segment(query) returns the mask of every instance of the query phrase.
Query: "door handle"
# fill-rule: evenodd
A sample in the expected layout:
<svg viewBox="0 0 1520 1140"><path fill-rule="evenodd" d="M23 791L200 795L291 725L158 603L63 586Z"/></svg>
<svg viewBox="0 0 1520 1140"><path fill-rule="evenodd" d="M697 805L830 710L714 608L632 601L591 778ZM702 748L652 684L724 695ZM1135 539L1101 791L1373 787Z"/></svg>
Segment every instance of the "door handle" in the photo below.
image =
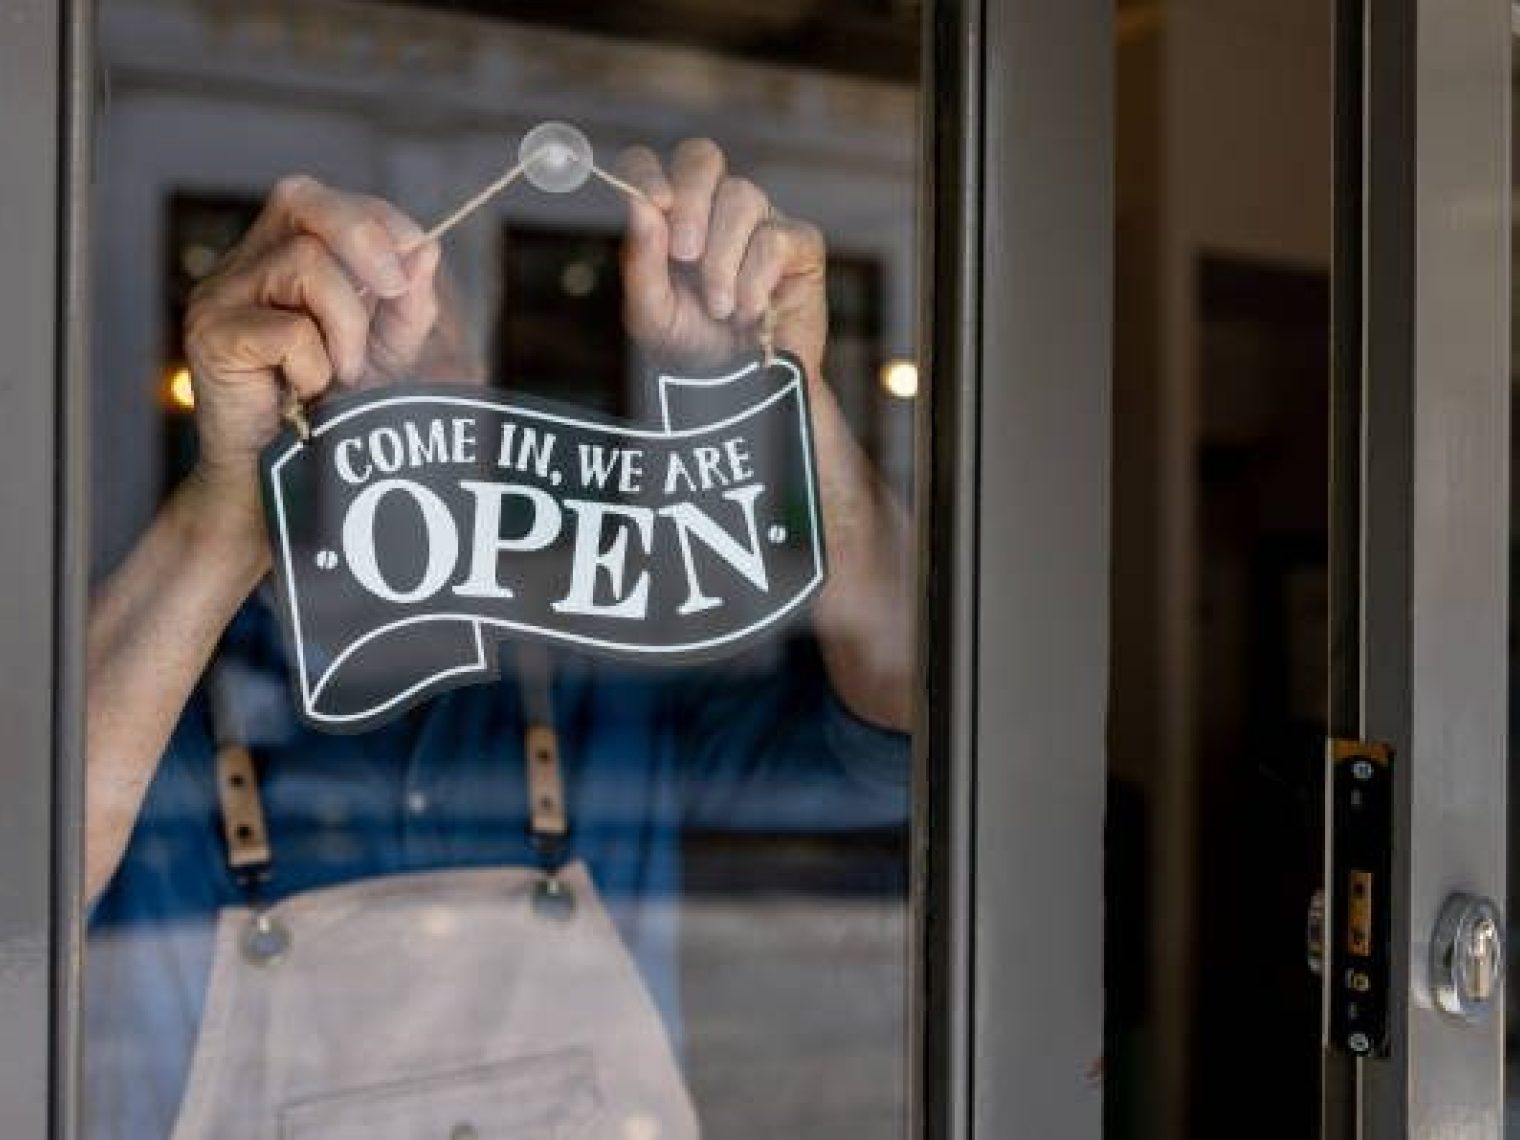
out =
<svg viewBox="0 0 1520 1140"><path fill-rule="evenodd" d="M1439 915L1431 944L1431 990L1439 1008L1449 1015L1469 1023L1481 1022L1496 1003L1501 990L1505 966L1505 936L1499 909L1491 899L1458 892L1448 898Z"/></svg>

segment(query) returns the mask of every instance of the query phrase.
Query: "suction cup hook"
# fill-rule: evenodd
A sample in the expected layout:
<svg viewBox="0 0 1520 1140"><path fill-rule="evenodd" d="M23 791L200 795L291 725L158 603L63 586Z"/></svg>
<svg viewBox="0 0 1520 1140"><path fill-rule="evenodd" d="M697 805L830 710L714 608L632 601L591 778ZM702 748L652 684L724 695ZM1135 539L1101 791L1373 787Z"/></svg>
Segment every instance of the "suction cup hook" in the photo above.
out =
<svg viewBox="0 0 1520 1140"><path fill-rule="evenodd" d="M563 194L575 191L584 185L593 172L594 162L592 146L584 133L571 124L555 121L540 124L527 133L521 141L518 154L525 178L537 188L546 192Z"/></svg>

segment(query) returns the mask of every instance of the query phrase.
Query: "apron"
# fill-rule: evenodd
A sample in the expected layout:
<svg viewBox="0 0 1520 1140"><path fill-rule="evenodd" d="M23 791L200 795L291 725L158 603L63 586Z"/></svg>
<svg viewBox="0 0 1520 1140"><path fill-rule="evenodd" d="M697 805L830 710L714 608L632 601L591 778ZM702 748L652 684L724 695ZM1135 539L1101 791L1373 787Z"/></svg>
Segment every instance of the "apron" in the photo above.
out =
<svg viewBox="0 0 1520 1140"><path fill-rule="evenodd" d="M298 894L265 908L255 902L220 912L205 1010L172 1140L690 1140L700 1135L695 1115L660 1016L581 862L564 862L569 834L549 694L547 654L537 647L519 650L532 839L544 865L394 875ZM217 775L230 864L252 893L272 859L250 756L236 741L222 739L227 692L213 676L212 702L218 727Z"/></svg>

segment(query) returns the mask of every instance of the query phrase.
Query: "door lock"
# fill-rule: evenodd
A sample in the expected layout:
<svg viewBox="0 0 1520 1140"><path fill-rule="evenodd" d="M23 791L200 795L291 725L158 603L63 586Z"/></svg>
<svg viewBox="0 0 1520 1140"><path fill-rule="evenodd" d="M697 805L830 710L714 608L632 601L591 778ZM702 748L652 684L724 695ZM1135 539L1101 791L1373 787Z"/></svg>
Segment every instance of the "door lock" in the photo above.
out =
<svg viewBox="0 0 1520 1140"><path fill-rule="evenodd" d="M1458 892L1448 898L1439 916L1431 945L1431 988L1437 1005L1448 1014L1470 1023L1481 1021L1493 1006L1499 995L1505 967L1504 932L1499 910L1490 899Z"/></svg>
<svg viewBox="0 0 1520 1140"><path fill-rule="evenodd" d="M1356 1057L1385 1057L1390 1047L1391 918L1393 906L1394 749L1383 743L1336 739L1330 740L1328 781L1331 845L1327 874L1323 945L1326 1044Z"/></svg>

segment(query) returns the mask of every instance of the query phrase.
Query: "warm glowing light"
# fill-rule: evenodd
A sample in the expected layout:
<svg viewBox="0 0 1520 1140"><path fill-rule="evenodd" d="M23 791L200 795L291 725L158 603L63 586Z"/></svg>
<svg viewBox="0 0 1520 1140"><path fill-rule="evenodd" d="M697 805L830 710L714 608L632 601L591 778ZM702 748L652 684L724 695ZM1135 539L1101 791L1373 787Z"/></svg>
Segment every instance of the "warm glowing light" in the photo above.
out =
<svg viewBox="0 0 1520 1140"><path fill-rule="evenodd" d="M561 271L560 281L563 291L570 296L578 298L589 296L593 291L597 283L597 276L595 268L584 260L575 260L566 264Z"/></svg>
<svg viewBox="0 0 1520 1140"><path fill-rule="evenodd" d="M193 410L195 403L194 392L190 370L185 366L180 366L171 372L166 381L164 391L166 402L174 409L186 411Z"/></svg>
<svg viewBox="0 0 1520 1140"><path fill-rule="evenodd" d="M917 395L919 380L917 365L909 359L894 359L883 365L880 374L881 385L887 392L898 399L911 400Z"/></svg>

